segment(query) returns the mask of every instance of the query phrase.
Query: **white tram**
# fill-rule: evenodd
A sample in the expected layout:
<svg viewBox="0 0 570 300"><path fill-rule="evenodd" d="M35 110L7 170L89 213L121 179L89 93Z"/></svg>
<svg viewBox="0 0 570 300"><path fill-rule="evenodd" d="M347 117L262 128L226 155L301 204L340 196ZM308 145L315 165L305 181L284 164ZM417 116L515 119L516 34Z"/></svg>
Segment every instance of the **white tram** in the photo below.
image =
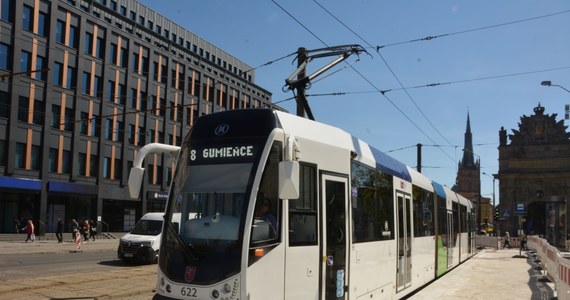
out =
<svg viewBox="0 0 570 300"><path fill-rule="evenodd" d="M167 204L158 264L157 298L199 299L397 299L405 296L441 275L474 254L474 214L471 202L338 128L270 109L250 109L221 112L200 117L179 150L177 164ZM135 164L128 183L137 195L144 170ZM142 150L137 159L141 162L146 152ZM165 151L172 151L173 147L165 145Z"/></svg>

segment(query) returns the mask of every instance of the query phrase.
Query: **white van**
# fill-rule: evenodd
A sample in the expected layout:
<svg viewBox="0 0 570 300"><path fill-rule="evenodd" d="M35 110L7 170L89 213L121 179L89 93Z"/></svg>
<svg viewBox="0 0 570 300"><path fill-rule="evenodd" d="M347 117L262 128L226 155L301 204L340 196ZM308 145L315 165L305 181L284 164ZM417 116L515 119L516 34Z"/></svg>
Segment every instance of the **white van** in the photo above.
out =
<svg viewBox="0 0 570 300"><path fill-rule="evenodd" d="M160 212L161 213L147 213L138 221L133 229L127 234L121 238L117 252L118 258L126 262L151 263L156 263L158 259L158 255L160 244L164 213Z"/></svg>

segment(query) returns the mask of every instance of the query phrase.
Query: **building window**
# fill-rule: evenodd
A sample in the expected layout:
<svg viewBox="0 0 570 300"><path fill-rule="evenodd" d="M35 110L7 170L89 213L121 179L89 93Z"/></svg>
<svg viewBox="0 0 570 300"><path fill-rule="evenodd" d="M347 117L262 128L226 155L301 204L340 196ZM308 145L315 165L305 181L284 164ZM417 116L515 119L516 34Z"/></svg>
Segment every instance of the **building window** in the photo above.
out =
<svg viewBox="0 0 570 300"><path fill-rule="evenodd" d="M8 45L0 43L0 69L4 70L8 70L10 69L9 66L9 53L10 49L8 46Z"/></svg>
<svg viewBox="0 0 570 300"><path fill-rule="evenodd" d="M67 70L66 87L68 88L72 88L76 85L74 85L75 79L75 68L71 67L68 66Z"/></svg>
<svg viewBox="0 0 570 300"><path fill-rule="evenodd" d="M7 152L8 154L7 144L5 140L0 140L0 166L6 166L7 164Z"/></svg>
<svg viewBox="0 0 570 300"><path fill-rule="evenodd" d="M114 179L116 180L120 180L122 176L122 167L121 160L119 159L115 159L114 172Z"/></svg>
<svg viewBox="0 0 570 300"><path fill-rule="evenodd" d="M72 156L70 151L64 150L63 149L62 158L62 173L66 174L70 174L71 173L72 163Z"/></svg>
<svg viewBox="0 0 570 300"><path fill-rule="evenodd" d="M104 59L105 49L105 42L103 38L99 37L97 37L96 44L96 51L95 56L100 59Z"/></svg>
<svg viewBox="0 0 570 300"><path fill-rule="evenodd" d="M61 86L63 82L62 83L63 77L63 66L61 63L55 62L53 68L53 84Z"/></svg>
<svg viewBox="0 0 570 300"><path fill-rule="evenodd" d="M112 64L117 64L117 44L113 43L111 43L111 47L110 52L111 55L110 60Z"/></svg>
<svg viewBox="0 0 570 300"><path fill-rule="evenodd" d="M49 18L47 14L41 11L39 12L38 25L38 35L45 37L47 37L49 32Z"/></svg>
<svg viewBox="0 0 570 300"><path fill-rule="evenodd" d="M111 168L111 158L107 157L104 157L103 166L103 177L106 178L110 178Z"/></svg>
<svg viewBox="0 0 570 300"><path fill-rule="evenodd" d="M0 118L10 118L11 102L10 98L10 94L8 92L0 91Z"/></svg>
<svg viewBox="0 0 570 300"><path fill-rule="evenodd" d="M1 0L0 5L0 18L2 21L9 22L13 22L13 15L14 1L16 0Z"/></svg>
<svg viewBox="0 0 570 300"><path fill-rule="evenodd" d="M26 145L22 143L16 143L15 163L15 167L18 168L22 169L25 168L25 157Z"/></svg>
<svg viewBox="0 0 570 300"><path fill-rule="evenodd" d="M110 5L111 9L116 11L117 9L117 1L113 0L110 2Z"/></svg>
<svg viewBox="0 0 570 300"><path fill-rule="evenodd" d="M114 131L115 141L122 142L124 134L124 123L120 121L117 121L116 123L116 127Z"/></svg>
<svg viewBox="0 0 570 300"><path fill-rule="evenodd" d="M101 121L98 116L93 115L90 121L91 123L91 136L95 137L99 137L100 135Z"/></svg>
<svg viewBox="0 0 570 300"><path fill-rule="evenodd" d="M51 127L55 129L59 129L60 124L61 120L61 106L53 104L52 105L52 110Z"/></svg>
<svg viewBox="0 0 570 300"><path fill-rule="evenodd" d="M90 88L91 79L90 81L91 75L91 74L87 72L83 72L82 85L82 93L85 95L90 95L91 91L91 86Z"/></svg>
<svg viewBox="0 0 570 300"><path fill-rule="evenodd" d="M119 96L118 94L119 100L119 104L124 105L126 104L127 92L127 88L125 84L119 84L118 86Z"/></svg>
<svg viewBox="0 0 570 300"><path fill-rule="evenodd" d="M101 88L102 80L101 76L94 75L94 82L93 91L94 91L93 95L98 98L102 98L103 95L101 94L103 93Z"/></svg>
<svg viewBox="0 0 570 300"><path fill-rule="evenodd" d="M78 173L79 175L84 176L86 175L86 154L84 153L78 153L78 164L77 162Z"/></svg>
<svg viewBox="0 0 570 300"><path fill-rule="evenodd" d="M88 131L88 126L89 122L88 113L84 112L81 112L80 115L80 126L79 130L81 134L87 135Z"/></svg>
<svg viewBox="0 0 570 300"><path fill-rule="evenodd" d="M33 8L27 5L24 5L23 8L23 29L27 31L33 31Z"/></svg>
<svg viewBox="0 0 570 300"><path fill-rule="evenodd" d="M69 35L69 42L68 46L72 48L77 49L78 47L77 43L78 39L78 31L77 27L73 26L70 26L69 29L70 30Z"/></svg>
<svg viewBox="0 0 570 300"><path fill-rule="evenodd" d="M29 101L29 97L19 96L18 113L18 120L22 122L28 122Z"/></svg>
<svg viewBox="0 0 570 300"><path fill-rule="evenodd" d="M115 82L111 80L109 80L107 86L107 96L109 101L111 102L115 102Z"/></svg>
<svg viewBox="0 0 570 300"><path fill-rule="evenodd" d="M56 42L63 44L65 43L65 22L61 20L58 19L56 23Z"/></svg>
<svg viewBox="0 0 570 300"><path fill-rule="evenodd" d="M57 172L58 156L58 149L50 148L49 151L49 160L48 165L50 173L51 172Z"/></svg>
<svg viewBox="0 0 570 300"><path fill-rule="evenodd" d="M23 50L21 51L20 60L20 71L23 72L29 72L31 69L30 70L31 53L27 51Z"/></svg>
<svg viewBox="0 0 570 300"><path fill-rule="evenodd" d="M34 101L33 119L33 123L37 125L43 125L44 123L45 109L45 101L37 100Z"/></svg>
<svg viewBox="0 0 570 300"><path fill-rule="evenodd" d="M113 132L113 120L109 118L106 118L105 121L105 129L104 133L105 135L105 139L110 140L112 140L113 136L112 134Z"/></svg>
<svg viewBox="0 0 570 300"><path fill-rule="evenodd" d="M91 55L92 55L93 38L93 34L89 32L87 32L85 33L84 44L84 53Z"/></svg>
<svg viewBox="0 0 570 300"><path fill-rule="evenodd" d="M66 107L65 110L65 117L64 130L69 131L73 131L75 123L74 112L74 110Z"/></svg>
<svg viewBox="0 0 570 300"><path fill-rule="evenodd" d="M99 168L99 159L97 155L91 155L89 163L90 167L90 169L89 176L93 177L97 177L98 176Z"/></svg>
<svg viewBox="0 0 570 300"><path fill-rule="evenodd" d="M135 140L135 127L136 129L135 125L131 124L129 124L129 129L127 133L128 134L127 139L129 143L130 144L134 144Z"/></svg>
<svg viewBox="0 0 570 300"><path fill-rule="evenodd" d="M46 68L47 63L45 58L40 56L36 56L36 68L34 74L35 79L45 81L47 77L48 72Z"/></svg>
<svg viewBox="0 0 570 300"><path fill-rule="evenodd" d="M36 171L41 169L41 147L37 145L32 145L31 150L31 169Z"/></svg>

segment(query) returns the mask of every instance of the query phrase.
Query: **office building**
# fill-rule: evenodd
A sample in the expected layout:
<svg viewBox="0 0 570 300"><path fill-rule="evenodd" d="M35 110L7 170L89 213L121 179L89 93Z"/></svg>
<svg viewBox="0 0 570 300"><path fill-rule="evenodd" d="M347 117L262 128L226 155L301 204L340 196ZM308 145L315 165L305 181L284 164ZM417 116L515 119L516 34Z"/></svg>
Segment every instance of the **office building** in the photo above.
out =
<svg viewBox="0 0 570 300"><path fill-rule="evenodd" d="M173 159L167 155L151 155L145 159L146 177L140 199L129 199L127 183L128 173L138 149L146 144L154 142L179 145L199 116L222 110L267 107L271 106L271 93L255 84L255 74L250 66L134 0L0 0L0 232L14 232L14 219L21 221L32 218L41 229L52 232L59 217L64 218L68 232L71 218L99 220L100 231L128 231L143 213L163 210L174 168Z"/></svg>

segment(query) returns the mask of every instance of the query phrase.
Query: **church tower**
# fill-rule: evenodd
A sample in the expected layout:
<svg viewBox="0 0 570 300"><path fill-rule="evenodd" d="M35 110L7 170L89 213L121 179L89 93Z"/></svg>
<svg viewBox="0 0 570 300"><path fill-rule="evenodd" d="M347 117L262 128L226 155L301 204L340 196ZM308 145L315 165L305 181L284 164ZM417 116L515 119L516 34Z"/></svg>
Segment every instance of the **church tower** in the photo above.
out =
<svg viewBox="0 0 570 300"><path fill-rule="evenodd" d="M474 155L472 137L470 122L470 117L468 112L466 130L464 137L463 157L458 166L458 172L456 180L456 184L454 190L458 193L476 203L479 199L480 187L480 159L475 160Z"/></svg>

